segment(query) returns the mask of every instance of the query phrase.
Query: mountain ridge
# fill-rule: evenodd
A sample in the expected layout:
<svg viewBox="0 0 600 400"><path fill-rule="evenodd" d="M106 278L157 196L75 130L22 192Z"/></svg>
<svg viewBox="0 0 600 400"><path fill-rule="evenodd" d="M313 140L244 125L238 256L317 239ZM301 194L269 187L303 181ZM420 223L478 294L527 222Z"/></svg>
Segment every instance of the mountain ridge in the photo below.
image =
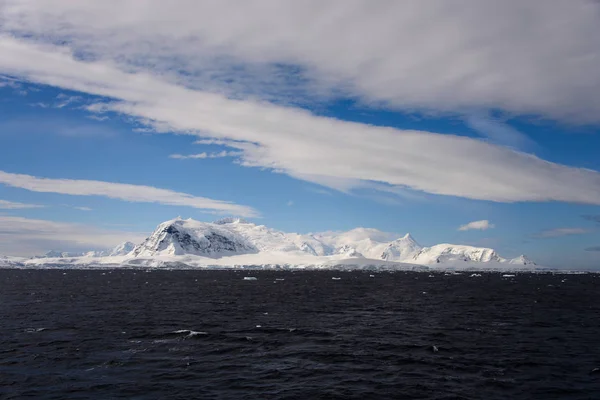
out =
<svg viewBox="0 0 600 400"><path fill-rule="evenodd" d="M49 252L46 256L28 259L20 262L26 265L92 265L96 264L147 265L177 264L203 266L270 265L306 266L311 265L329 266L347 264L365 266L369 265L398 266L470 267L485 266L501 268L527 267L532 269L536 264L523 255L512 259L501 257L494 249L445 243L427 247L420 245L409 233L397 236L371 228L357 228L343 232L328 232L304 234L288 233L246 221L240 218L225 218L212 222L203 222L180 217L160 223L144 241L136 245L130 242L123 243L110 250L81 253ZM4 264L12 262L4 259Z"/></svg>

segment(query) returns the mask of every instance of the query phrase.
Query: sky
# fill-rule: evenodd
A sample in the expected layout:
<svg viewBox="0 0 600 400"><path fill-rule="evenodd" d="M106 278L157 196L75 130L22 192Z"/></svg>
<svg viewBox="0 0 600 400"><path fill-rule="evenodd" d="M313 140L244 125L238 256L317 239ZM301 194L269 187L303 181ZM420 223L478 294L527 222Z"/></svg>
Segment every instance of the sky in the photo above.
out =
<svg viewBox="0 0 600 400"><path fill-rule="evenodd" d="M127 239L138 243L161 222L179 216L208 222L224 216L238 216L279 230L303 233L369 227L402 235L409 231L421 245L449 243L491 247L507 258L524 254L543 265L565 268L600 268L600 45L600 3L588 0L515 0L345 1L239 0L202 1L120 0L89 1L51 0L0 0L0 254L30 256L51 250L74 251L107 249Z"/></svg>

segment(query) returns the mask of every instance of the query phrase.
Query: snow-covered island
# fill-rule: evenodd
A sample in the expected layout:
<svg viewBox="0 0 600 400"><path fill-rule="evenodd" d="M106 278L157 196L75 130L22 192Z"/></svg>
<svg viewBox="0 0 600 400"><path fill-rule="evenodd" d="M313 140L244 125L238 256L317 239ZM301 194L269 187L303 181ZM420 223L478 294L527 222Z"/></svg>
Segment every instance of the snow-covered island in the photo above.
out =
<svg viewBox="0 0 600 400"><path fill-rule="evenodd" d="M543 269L523 255L512 259L503 258L492 249L462 245L440 244L423 248L409 233L397 239L386 233L375 229L358 228L345 232L329 232L314 234L286 233L237 218L226 218L210 223L187 219L177 218L161 223L151 235L138 245L128 242L122 244L113 249L99 252L95 251L77 254L52 251L41 257L24 258L0 256L0 267L43 268L83 268L117 266L122 267L205 268L228 268L333 269L436 270L497 270L506 271Z"/></svg>

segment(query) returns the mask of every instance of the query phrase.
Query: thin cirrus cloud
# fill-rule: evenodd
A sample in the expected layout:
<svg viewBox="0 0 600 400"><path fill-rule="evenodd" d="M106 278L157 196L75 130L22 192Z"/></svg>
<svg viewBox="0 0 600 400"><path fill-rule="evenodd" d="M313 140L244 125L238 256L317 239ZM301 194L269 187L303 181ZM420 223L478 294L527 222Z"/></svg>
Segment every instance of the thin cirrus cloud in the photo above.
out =
<svg viewBox="0 0 600 400"><path fill-rule="evenodd" d="M158 126L162 132L176 132L195 136L204 141L215 141L241 153L237 161L241 166L265 168L303 180L344 191L373 184L394 191L409 189L434 194L500 202L539 201L560 201L600 205L600 172L547 162L535 156L467 137L374 126L317 116L305 110L248 100L231 99L221 94L196 90L182 84L176 84L148 72L126 72L113 62L88 62L76 59L68 48L36 43L6 36L0 38L0 72L29 81L114 99L110 102L99 103L90 109L99 113L111 111L121 113Z"/></svg>
<svg viewBox="0 0 600 400"><path fill-rule="evenodd" d="M41 178L28 175L11 173L0 171L0 184L36 192L51 193L56 193L79 196L100 196L132 202L156 203L166 205L190 207L210 212L223 213L251 217L259 216L257 211L250 207L224 201L216 200L149 186L127 184L88 180L56 179Z"/></svg>
<svg viewBox="0 0 600 400"><path fill-rule="evenodd" d="M9 201L0 199L0 209L9 210L28 209L43 208L46 206L35 204L31 204L16 202Z"/></svg>
<svg viewBox="0 0 600 400"><path fill-rule="evenodd" d="M300 96L329 98L342 95L403 109L461 113L476 110L500 109L517 115L537 115L576 122L600 122L600 70L597 65L600 47L600 4L587 0L532 0L528 1L464 0L457 3L440 0L418 0L375 2L364 0L343 1L245 0L195 1L191 0L145 0L141 13L139 0L105 0L101 2L76 2L69 0L9 0L0 3L0 29L9 34L57 43L69 43L81 57L131 64L136 68L151 68L195 88L201 87L236 96L245 95L287 100Z"/></svg>
<svg viewBox="0 0 600 400"><path fill-rule="evenodd" d="M53 118L41 118L33 120L30 118L17 118L5 120L0 122L0 129L4 134L9 135L20 136L25 132L29 135L42 135L55 134L66 138L79 139L102 138L106 139L118 136L119 132L96 123L90 122L88 123L74 122L67 119Z"/></svg>
<svg viewBox="0 0 600 400"><path fill-rule="evenodd" d="M93 249L99 250L113 247L122 242L126 241L141 242L146 235L142 233L103 229L86 225L25 218L0 215L0 254L9 254L17 256L29 256L42 254L51 249L55 249L63 251L85 251Z"/></svg>
<svg viewBox="0 0 600 400"><path fill-rule="evenodd" d="M208 153L204 152L196 154L187 155L177 154L173 154L169 156L169 158L178 159L209 159L229 157L234 157L242 155L242 152L228 151L223 151L216 153Z"/></svg>
<svg viewBox="0 0 600 400"><path fill-rule="evenodd" d="M459 231L478 230L487 230L495 227L495 225L490 223L488 220L480 220L476 221L473 221L467 224L463 225L458 228Z"/></svg>
<svg viewBox="0 0 600 400"><path fill-rule="evenodd" d="M93 211L93 209L89 207L81 206L75 206L72 208L80 211Z"/></svg>
<svg viewBox="0 0 600 400"><path fill-rule="evenodd" d="M486 138L493 143L505 145L516 149L525 150L532 149L537 147L534 141L526 135L497 118L484 114L474 114L467 117L465 121L469 127L476 131L477 133Z"/></svg>
<svg viewBox="0 0 600 400"><path fill-rule="evenodd" d="M554 229L545 230L533 236L539 238L550 238L566 236L573 235L579 235L593 232L591 230L583 228L556 228Z"/></svg>

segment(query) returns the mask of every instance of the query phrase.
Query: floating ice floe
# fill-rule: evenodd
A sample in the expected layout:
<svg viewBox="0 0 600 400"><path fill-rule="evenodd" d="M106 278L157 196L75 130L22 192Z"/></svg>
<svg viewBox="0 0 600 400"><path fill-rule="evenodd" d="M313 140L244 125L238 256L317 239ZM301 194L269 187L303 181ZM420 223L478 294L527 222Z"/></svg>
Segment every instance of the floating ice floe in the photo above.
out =
<svg viewBox="0 0 600 400"><path fill-rule="evenodd" d="M254 281L258 279L255 277L244 277L243 280L252 281Z"/></svg>
<svg viewBox="0 0 600 400"><path fill-rule="evenodd" d="M200 331L187 330L183 329L185 330L178 330L171 333L176 334L186 334L188 338L189 337L192 337L200 335L206 335L209 333Z"/></svg>

